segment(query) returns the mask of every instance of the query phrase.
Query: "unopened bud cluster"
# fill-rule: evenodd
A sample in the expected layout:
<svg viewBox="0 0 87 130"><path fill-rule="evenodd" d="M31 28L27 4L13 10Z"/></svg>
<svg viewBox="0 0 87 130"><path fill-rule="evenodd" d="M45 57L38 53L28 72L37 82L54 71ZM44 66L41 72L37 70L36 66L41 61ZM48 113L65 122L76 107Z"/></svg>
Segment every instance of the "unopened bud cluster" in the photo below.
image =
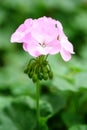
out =
<svg viewBox="0 0 87 130"><path fill-rule="evenodd" d="M23 71L28 74L29 78L30 78L34 81L32 82L37 82L37 80L43 80L52 79L53 77L53 71L52 73L51 68L47 60L46 61L46 56L39 56L39 57L35 59L31 59L28 64L25 70Z"/></svg>

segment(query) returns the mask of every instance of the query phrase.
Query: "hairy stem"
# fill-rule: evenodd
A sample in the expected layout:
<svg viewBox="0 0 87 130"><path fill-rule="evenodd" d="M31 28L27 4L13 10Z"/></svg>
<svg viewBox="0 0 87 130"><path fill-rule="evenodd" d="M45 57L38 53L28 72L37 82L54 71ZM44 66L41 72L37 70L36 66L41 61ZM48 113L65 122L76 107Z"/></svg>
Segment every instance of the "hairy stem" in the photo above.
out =
<svg viewBox="0 0 87 130"><path fill-rule="evenodd" d="M40 113L39 100L40 94L40 90L39 79L36 83L36 107L37 119L37 130L39 130L39 123Z"/></svg>

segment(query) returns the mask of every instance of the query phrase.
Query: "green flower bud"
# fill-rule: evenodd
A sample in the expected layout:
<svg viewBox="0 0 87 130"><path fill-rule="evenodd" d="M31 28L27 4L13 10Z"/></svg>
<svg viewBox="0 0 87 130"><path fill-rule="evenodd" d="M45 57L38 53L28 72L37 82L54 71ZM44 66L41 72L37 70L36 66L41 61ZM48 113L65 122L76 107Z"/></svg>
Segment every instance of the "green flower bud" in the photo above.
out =
<svg viewBox="0 0 87 130"><path fill-rule="evenodd" d="M32 78L33 74L33 71L29 72L28 73L29 78Z"/></svg>
<svg viewBox="0 0 87 130"><path fill-rule="evenodd" d="M44 62L43 62L44 67L45 66L49 63L45 60Z"/></svg>
<svg viewBox="0 0 87 130"><path fill-rule="evenodd" d="M43 73L47 73L48 71L47 67L42 66L44 67L42 69Z"/></svg>
<svg viewBox="0 0 87 130"><path fill-rule="evenodd" d="M48 78L48 74L44 74L43 77L44 80L47 80Z"/></svg>
<svg viewBox="0 0 87 130"><path fill-rule="evenodd" d="M24 70L24 74L25 72L27 75L28 71L28 67L27 66Z"/></svg>
<svg viewBox="0 0 87 130"><path fill-rule="evenodd" d="M37 75L35 74L33 74L32 79L34 83L38 80Z"/></svg>
<svg viewBox="0 0 87 130"><path fill-rule="evenodd" d="M49 78L50 79L54 78L53 77L53 72L51 71L48 72Z"/></svg>
<svg viewBox="0 0 87 130"><path fill-rule="evenodd" d="M34 71L34 67L35 63L33 61L30 65L29 63L28 70L28 74L30 77L31 78Z"/></svg>
<svg viewBox="0 0 87 130"><path fill-rule="evenodd" d="M43 75L41 74L42 73L38 74L38 79L41 80L43 79Z"/></svg>

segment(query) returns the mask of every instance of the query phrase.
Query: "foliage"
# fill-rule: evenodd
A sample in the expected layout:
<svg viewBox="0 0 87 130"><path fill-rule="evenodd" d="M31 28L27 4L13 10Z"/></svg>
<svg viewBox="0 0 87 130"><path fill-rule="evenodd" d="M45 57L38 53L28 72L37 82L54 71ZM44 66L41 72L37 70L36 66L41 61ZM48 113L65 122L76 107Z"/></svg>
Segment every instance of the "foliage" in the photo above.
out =
<svg viewBox="0 0 87 130"><path fill-rule="evenodd" d="M54 76L53 80L49 80L46 82L42 81L41 84L40 107L41 111L40 129L43 130L86 130L87 128L87 77L87 35L87 1L85 0L40 0L42 1L36 0L14 0L16 1L8 0L0 1L0 130L9 130L7 129L16 130L36 130L36 121L35 117L36 113L36 107L35 103L36 97L35 98L36 89L34 85L30 79L23 72L25 66L28 62L31 57L26 53L22 51L22 47L21 44L14 45L10 43L10 36L14 31L25 19L29 17L36 18L44 15L52 17L61 21L63 25L65 33L66 33L70 40L74 45L76 53L70 61L66 63L61 59L60 55L53 56L49 56L48 59L53 70Z"/></svg>

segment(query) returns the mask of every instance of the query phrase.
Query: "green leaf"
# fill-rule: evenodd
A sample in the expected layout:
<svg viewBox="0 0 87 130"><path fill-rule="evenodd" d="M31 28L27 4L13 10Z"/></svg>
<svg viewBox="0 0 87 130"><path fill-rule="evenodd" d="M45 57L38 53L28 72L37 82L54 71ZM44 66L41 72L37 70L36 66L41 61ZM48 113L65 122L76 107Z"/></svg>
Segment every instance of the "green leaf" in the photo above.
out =
<svg viewBox="0 0 87 130"><path fill-rule="evenodd" d="M47 110L43 110L46 111L48 110L49 112L48 116L49 115L51 115L49 114L53 115L58 112L66 106L66 98L62 96L64 95L61 94L61 92L51 92L53 93L49 93L45 95L43 95L42 100L49 103L47 104L49 105L47 105L49 109L48 109L45 107L43 108ZM53 89L53 88L52 87L52 89Z"/></svg>
<svg viewBox="0 0 87 130"><path fill-rule="evenodd" d="M58 90L67 91L65 90L77 91L78 90L76 86L64 79L59 77L56 77L55 79L54 77L53 84L57 90Z"/></svg>
<svg viewBox="0 0 87 130"><path fill-rule="evenodd" d="M42 116L44 120L47 121L47 120L52 113L53 113L53 109L51 104L47 101L43 100L41 100L40 103L40 110L41 118ZM47 100L47 99L46 98L46 100Z"/></svg>
<svg viewBox="0 0 87 130"><path fill-rule="evenodd" d="M19 130L12 120L12 119L9 118L5 113L0 111L0 130L11 130L9 129L14 130Z"/></svg>
<svg viewBox="0 0 87 130"><path fill-rule="evenodd" d="M87 125L76 125L71 127L70 126L69 130L87 130Z"/></svg>
<svg viewBox="0 0 87 130"><path fill-rule="evenodd" d="M48 128L46 124L43 120L40 120L39 129L40 130L48 130Z"/></svg>
<svg viewBox="0 0 87 130"><path fill-rule="evenodd" d="M10 104L10 106L5 108L3 112L0 116L0 123L1 121L0 126L1 129L0 130L9 130L7 129L16 130L34 130L34 129L36 126L36 117L35 119L36 114L35 114L34 110L30 109L29 106L28 107L26 103L17 102L13 102L11 106Z"/></svg>
<svg viewBox="0 0 87 130"><path fill-rule="evenodd" d="M87 88L87 72L80 72L82 73L78 73L75 77L75 85L79 88Z"/></svg>
<svg viewBox="0 0 87 130"><path fill-rule="evenodd" d="M12 99L13 98L9 97L0 96L0 110L4 108L5 108L5 107L10 105L12 101Z"/></svg>

